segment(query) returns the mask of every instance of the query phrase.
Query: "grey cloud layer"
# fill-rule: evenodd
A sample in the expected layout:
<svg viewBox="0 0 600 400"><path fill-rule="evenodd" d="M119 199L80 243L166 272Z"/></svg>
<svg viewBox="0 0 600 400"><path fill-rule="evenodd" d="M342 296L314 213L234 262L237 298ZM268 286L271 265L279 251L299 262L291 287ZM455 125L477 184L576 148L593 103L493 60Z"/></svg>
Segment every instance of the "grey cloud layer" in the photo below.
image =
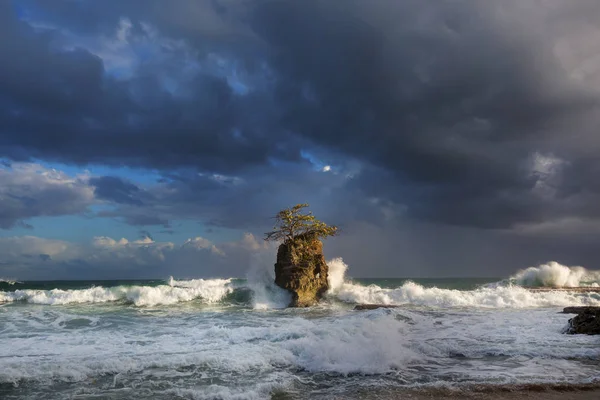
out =
<svg viewBox="0 0 600 400"><path fill-rule="evenodd" d="M0 228L7 229L18 225L27 226L26 220L40 216L58 216L84 213L90 204L95 203L94 188L88 184L87 180L79 177L73 177L58 171L48 169L36 164L17 164L11 167L0 167Z"/></svg>
<svg viewBox="0 0 600 400"><path fill-rule="evenodd" d="M61 26L38 34L3 3L0 24L0 48L7 62L0 66L0 152L11 159L41 158L71 163L97 162L153 168L181 177L180 169L240 176L248 186L234 189L195 177L170 182L170 195L140 191L133 185L106 177L95 180L96 196L116 203L130 224L167 224L172 218L198 215L197 208L207 208L205 220L222 218L211 204L232 204L242 214L262 214L260 207L275 196L285 196L286 173L278 171L277 162L302 165L301 151L319 151L327 157L362 165L355 177L338 186L338 197L355 199L347 209L365 207L359 214L370 215L366 204L379 204L403 217L439 223L487 228L512 228L565 219L598 219L600 210L598 115L600 78L596 44L600 39L600 5L594 1L551 2L543 1L470 2L374 1L185 1L175 3L131 1L81 2L71 8L60 2L22 2L32 25ZM130 77L106 74L108 63L84 38L113 37L124 17L132 23L126 37L129 44L160 43L144 63L136 64ZM320 179L304 180L305 190L290 191L302 199L324 183ZM156 213L161 201L181 205L175 215ZM218 69L224 64L242 80L242 90ZM63 50L75 38L81 39L81 49ZM202 204L190 212L191 198Z"/></svg>

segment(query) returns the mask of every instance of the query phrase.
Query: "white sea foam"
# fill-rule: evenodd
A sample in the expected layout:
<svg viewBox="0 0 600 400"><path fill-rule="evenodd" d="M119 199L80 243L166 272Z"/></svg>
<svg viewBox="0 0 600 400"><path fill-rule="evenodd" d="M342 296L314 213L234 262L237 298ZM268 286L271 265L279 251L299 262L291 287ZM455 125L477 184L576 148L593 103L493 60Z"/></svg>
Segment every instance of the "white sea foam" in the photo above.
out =
<svg viewBox="0 0 600 400"><path fill-rule="evenodd" d="M596 293L581 293L552 291L548 292L533 292L527 289L516 286L485 288L467 291L454 290L435 288L426 288L413 282L408 282L397 288L387 289L374 285L364 286L345 282L337 291L335 295L341 301L365 304L369 303L393 305L402 305L407 304L432 307L443 307L510 308L526 308L583 305L600 305L600 295Z"/></svg>
<svg viewBox="0 0 600 400"><path fill-rule="evenodd" d="M0 333L0 338L6 345L0 347L0 383L17 382L24 379L45 384L54 381L85 382L92 378L114 374L114 385L137 386L150 380L170 382L168 386L185 384L182 390L174 389L186 398L243 398L241 388L257 398L268 395L271 384L293 382L297 370L318 374L395 374L405 383L416 383L424 379L453 381L456 376L481 382L497 379L500 372L504 381L534 381L542 379L584 380L595 369L595 365L575 364L574 359L593 359L600 356L600 352L591 336L566 337L559 332L565 316L552 310L521 310L469 312L424 313L401 309L343 313L319 318L302 318L294 314L222 313L208 319L200 313L152 317L139 314L122 316L111 314L91 318L83 327L73 330L86 316L35 309L30 314L12 310L4 316L15 327ZM221 380L220 386L206 387L207 377ZM469 363L456 363L456 357L470 357ZM362 375L357 382L368 379ZM495 362L493 357L505 357ZM267 387L256 386L259 381Z"/></svg>
<svg viewBox="0 0 600 400"><path fill-rule="evenodd" d="M519 285L534 287L576 287L587 286L598 287L600 283L600 271L591 271L579 266L566 266L554 261L535 267L531 267L524 270L520 271L509 279L510 282L514 282Z"/></svg>
<svg viewBox="0 0 600 400"><path fill-rule="evenodd" d="M405 368L410 364L423 358L408 347L404 335L406 324L397 320L391 315L379 315L369 318L360 315L354 317L329 321L324 324L311 323L298 338L285 341L282 346L293 355L293 363L311 372L332 372L344 374L356 373L371 374L377 374Z"/></svg>
<svg viewBox="0 0 600 400"><path fill-rule="evenodd" d="M75 315L63 315L59 312L43 312L23 318L15 312L12 317L19 329L28 328L28 333L21 336L10 330L10 346L0 347L0 382L17 382L22 379L49 382L53 380L80 381L107 374L129 374L136 380L135 374L162 374L162 378L179 378L177 367L195 366L213 376L219 376L224 379L229 376L236 381L255 382L258 375L284 374L276 381L281 382L291 375L288 368L319 372L377 374L403 368L407 364L423 358L404 345L405 324L391 315L375 314L368 316L357 314L317 320L282 316L254 321L251 316L240 325L241 320L222 318L217 324L199 314L185 318L171 317L166 319L136 316L121 321L118 316L106 316L89 322L94 326L75 331L64 328L65 321L82 318ZM126 324L126 329L119 328L119 321ZM53 355L41 357L42 353Z"/></svg>
<svg viewBox="0 0 600 400"><path fill-rule="evenodd" d="M525 288L511 284L510 281L529 286L534 282L539 286L579 286L586 282L590 286L597 286L600 276L600 271L589 271L579 267L567 267L554 262L522 271L509 281L491 285L473 291L442 289L434 287L428 288L410 281L397 288L382 288L376 285L365 286L346 281L345 276L348 267L340 257L328 261L330 272L329 279L330 289L328 294L342 301L361 304L414 305L433 307L518 308L527 308L584 305L600 305L600 294L594 293L556 292L533 292Z"/></svg>
<svg viewBox="0 0 600 400"><path fill-rule="evenodd" d="M600 295L563 292L535 292L513 285L462 291L426 287L410 282L396 288L382 288L376 285L364 286L344 281L346 266L341 259L330 260L330 298L356 303L409 304L423 306L355 312L346 307L268 312L193 312L177 309L173 312L96 312L94 307L0 307L0 383L11 383L51 390L66 388L92 390L97 387L101 395L110 395L110 390L153 390L155 397L210 398L232 399L269 397L272 391L285 390L308 378L314 386L327 381L321 389L347 384L351 391L365 383L365 388L389 378L404 384L471 382L521 383L547 381L585 382L600 378L595 363L600 354L595 338L583 335L565 337L561 331L568 318L551 306L600 304ZM167 304L198 298L216 302L236 289L232 280L170 280L168 285L42 291L26 290L2 293L12 299L45 304L64 304L84 302L126 301L139 305ZM253 288L253 307L262 308L282 305L267 289L273 283L269 269L259 268L249 274L246 290ZM55 381L71 382L67 385L54 385Z"/></svg>
<svg viewBox="0 0 600 400"><path fill-rule="evenodd" d="M346 281L345 274L348 267L340 257L328 261L329 269L329 297L351 303L370 303L400 305L408 304L431 307L524 308L569 306L580 305L600 305L600 293L579 293L564 291L534 292L517 285L532 286L569 287L586 285L597 286L599 272L586 270L580 267L567 267L554 262L522 271L504 282L468 291L424 287L414 282L408 282L397 288L383 288L376 285L365 286ZM289 293L274 285L272 269L266 268L264 263L255 263L248 273L245 287L236 287L230 279L212 279L176 280L171 277L167 285L151 286L137 286L95 287L77 290L36 290L28 289L0 292L0 303L19 301L38 304L58 305L77 303L100 303L120 301L140 306L166 305L200 299L206 302L218 302L236 289L247 290L252 293L252 306L256 309L285 308L290 300Z"/></svg>
<svg viewBox="0 0 600 400"><path fill-rule="evenodd" d="M168 389L164 394L166 398L175 398L197 400L212 400L216 399L231 400L262 400L268 398L272 398L271 392L285 390L290 384L285 382L290 378L286 376L278 380L273 380L269 382L262 382L257 384L252 387L239 387L235 388L213 384L206 387L191 389Z"/></svg>
<svg viewBox="0 0 600 400"><path fill-rule="evenodd" d="M137 306L167 305L185 301L189 301L200 298L207 302L216 302L233 291L232 279L211 279L205 280L201 279L185 281L176 281L171 278L169 285L149 286L140 286L94 287L86 289L63 290L59 289L47 290L40 290L26 289L7 292L0 292L0 302L12 302L19 301L37 304L58 305L78 303L102 303L120 301L131 303Z"/></svg>

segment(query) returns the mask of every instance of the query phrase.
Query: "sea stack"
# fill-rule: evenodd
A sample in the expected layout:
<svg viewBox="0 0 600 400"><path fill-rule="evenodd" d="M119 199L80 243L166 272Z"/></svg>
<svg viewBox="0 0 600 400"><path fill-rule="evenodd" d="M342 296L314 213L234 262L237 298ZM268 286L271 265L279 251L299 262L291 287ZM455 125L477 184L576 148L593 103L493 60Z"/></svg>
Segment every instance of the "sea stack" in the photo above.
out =
<svg viewBox="0 0 600 400"><path fill-rule="evenodd" d="M276 223L272 231L265 233L265 240L279 242L277 257L275 265L275 284L290 292L293 297L288 307L307 307L316 304L328 289L328 267L325 261L321 239L337 235L338 227L330 226L316 219L311 212L302 212L309 204L297 204L296 206L282 210L275 216Z"/></svg>
<svg viewBox="0 0 600 400"><path fill-rule="evenodd" d="M321 241L312 235L300 235L291 240L287 240L279 246L277 254L277 261L275 265L275 283L280 287L290 292L293 297L288 307L307 307L316 304L328 289L328 269L323 252L323 245Z"/></svg>

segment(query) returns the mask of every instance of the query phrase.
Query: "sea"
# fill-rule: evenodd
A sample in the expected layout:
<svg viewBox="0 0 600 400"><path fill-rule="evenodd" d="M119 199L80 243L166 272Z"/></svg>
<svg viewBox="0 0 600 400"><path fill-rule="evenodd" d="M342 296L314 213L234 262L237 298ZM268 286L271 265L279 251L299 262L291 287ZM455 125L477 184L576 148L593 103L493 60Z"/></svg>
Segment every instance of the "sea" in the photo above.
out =
<svg viewBox="0 0 600 400"><path fill-rule="evenodd" d="M304 399L383 398L379 394L462 388L501 385L595 384L600 382L600 337L563 334L571 315L561 313L564 306L600 306L600 293L575 291L532 291L529 287L599 287L600 273L551 263L521 271L507 278L385 279L352 279L342 258L330 260L330 290L319 306L288 310L289 294L273 285L272 270L256 267L242 279L180 279L121 281L0 281L0 399ZM354 311L356 304L386 304L400 307Z"/></svg>

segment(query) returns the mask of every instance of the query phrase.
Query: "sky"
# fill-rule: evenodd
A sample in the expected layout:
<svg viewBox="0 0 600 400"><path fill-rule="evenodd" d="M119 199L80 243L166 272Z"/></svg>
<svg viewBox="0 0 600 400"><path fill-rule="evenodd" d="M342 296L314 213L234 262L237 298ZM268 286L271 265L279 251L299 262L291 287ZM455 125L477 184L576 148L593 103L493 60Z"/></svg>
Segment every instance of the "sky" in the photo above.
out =
<svg viewBox="0 0 600 400"><path fill-rule="evenodd" d="M501 277L550 260L597 269L600 263L600 4L595 0L422 1L234 0L10 0L0 2L0 277L20 279L101 279L244 276L250 269L274 263L276 246L262 241L279 209L308 202L317 218L340 227L340 235L325 242L326 257L343 257L354 277Z"/></svg>

